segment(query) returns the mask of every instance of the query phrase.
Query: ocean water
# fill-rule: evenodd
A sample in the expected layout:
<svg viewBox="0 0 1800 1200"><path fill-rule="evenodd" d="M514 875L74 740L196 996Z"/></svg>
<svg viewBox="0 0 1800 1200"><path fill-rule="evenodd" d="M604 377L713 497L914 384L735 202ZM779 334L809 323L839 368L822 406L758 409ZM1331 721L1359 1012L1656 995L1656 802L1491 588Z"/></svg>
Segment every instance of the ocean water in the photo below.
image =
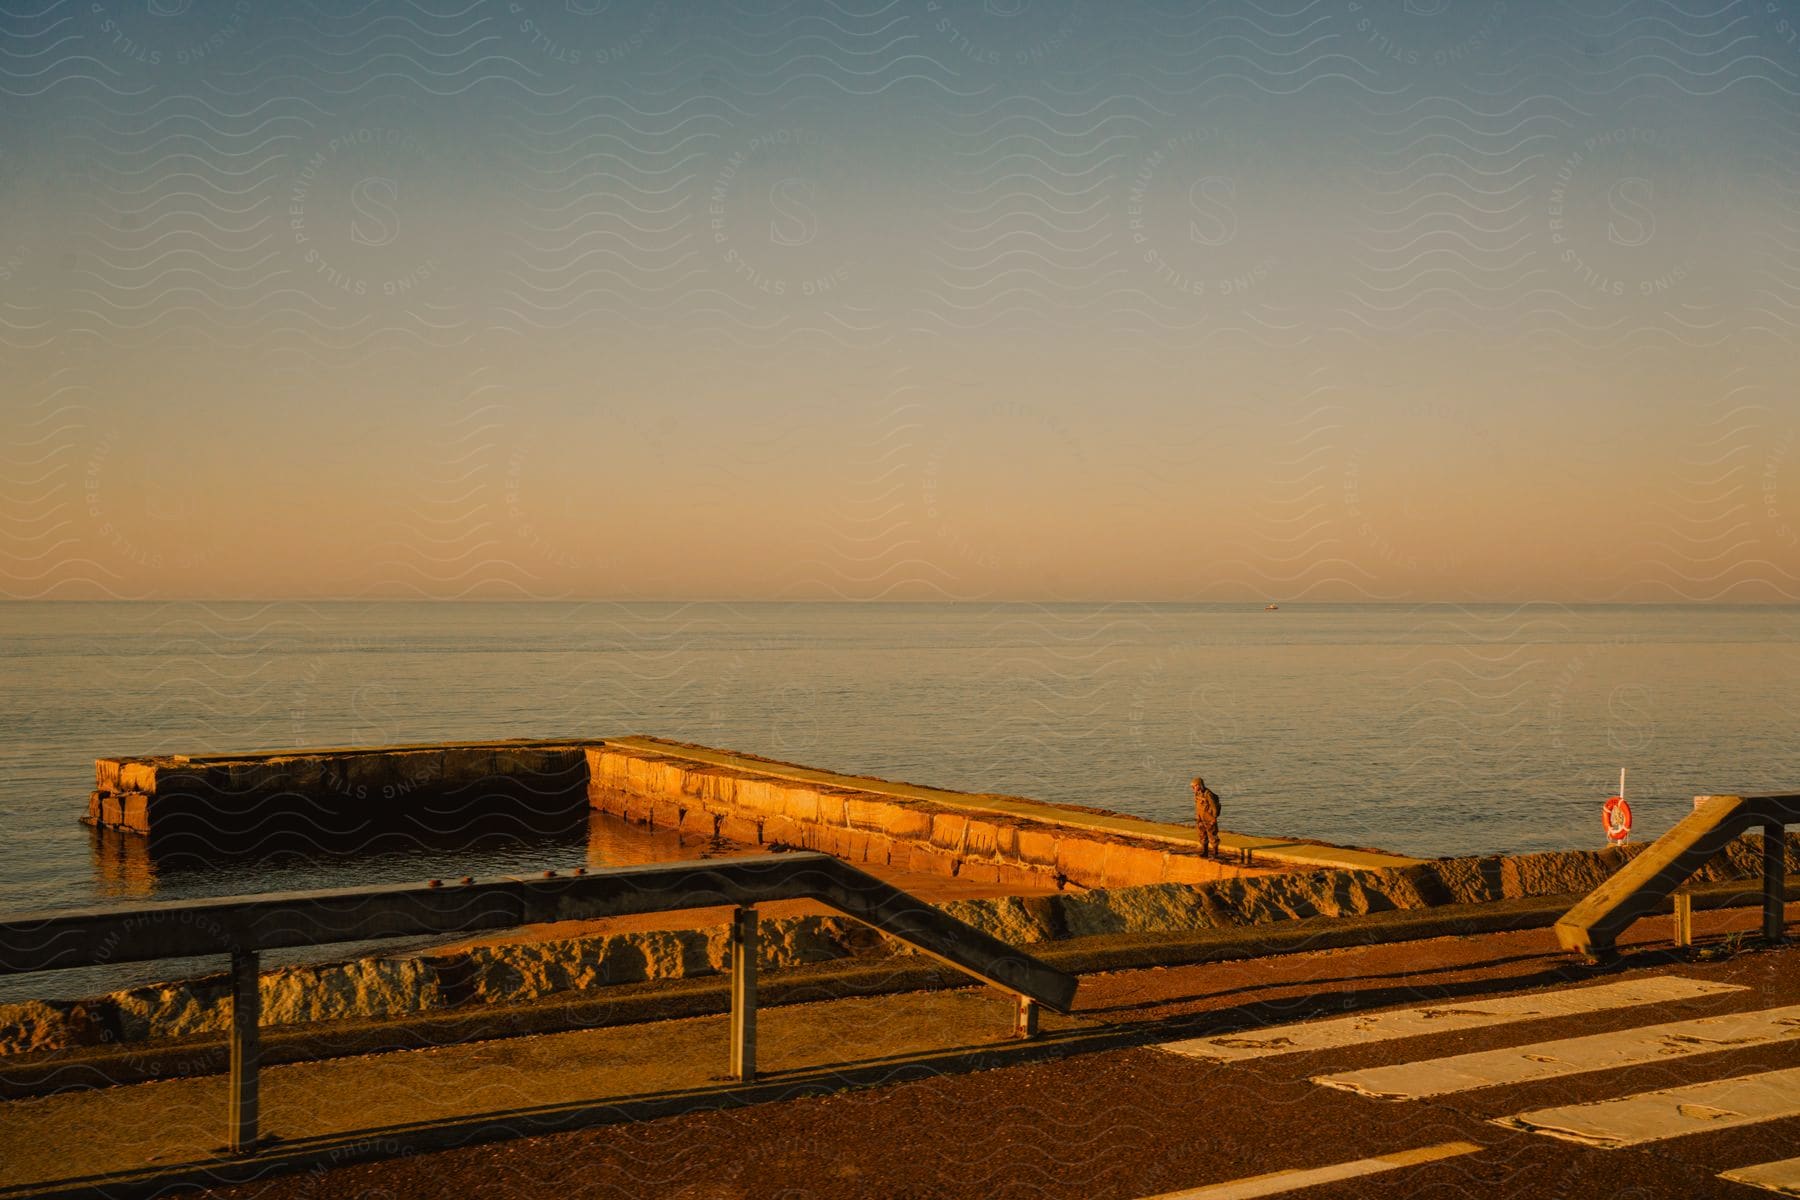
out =
<svg viewBox="0 0 1800 1200"><path fill-rule="evenodd" d="M0 605L0 911L511 872L632 858L630 838L510 839L216 863L155 863L137 842L80 826L95 756L516 736L598 736L647 732L813 764L962 789L1008 792L1184 821L1192 811L1186 780L1201 773L1223 798L1225 827L1243 833L1300 835L1427 856L1603 845L1599 811L1623 767L1641 838L1668 828L1701 792L1800 790L1800 610L1792 607L1291 605L1270 613L1254 605L412 603L17 603Z"/></svg>

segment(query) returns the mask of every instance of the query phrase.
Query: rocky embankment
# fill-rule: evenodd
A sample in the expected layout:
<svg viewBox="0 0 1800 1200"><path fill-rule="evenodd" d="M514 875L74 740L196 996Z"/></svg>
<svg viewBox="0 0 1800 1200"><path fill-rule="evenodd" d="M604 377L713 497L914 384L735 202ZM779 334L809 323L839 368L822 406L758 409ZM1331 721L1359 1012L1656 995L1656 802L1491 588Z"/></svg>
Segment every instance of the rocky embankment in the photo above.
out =
<svg viewBox="0 0 1800 1200"><path fill-rule="evenodd" d="M1107 934L1174 932L1263 925L1301 918L1343 916L1586 892L1602 883L1640 848L1446 859L1380 871L1315 871L1233 879L1199 885L1167 883L1043 896L951 901L945 911L1012 944L1028 945ZM296 967L264 973L261 983L263 1024L290 1025L350 1018L392 1017L461 1005L518 1003L604 985L715 974L726 968L726 930L722 924L711 928L596 933L569 939L478 945L450 952L423 952ZM0 1054L223 1032L229 1024L226 979L223 975L138 987L84 1000L0 1005ZM761 965L768 969L894 952L881 934L845 917L803 916L762 921ZM1695 877L1701 883L1761 878L1760 843L1748 838L1732 844ZM1789 871L1800 872L1800 845L1789 842Z"/></svg>

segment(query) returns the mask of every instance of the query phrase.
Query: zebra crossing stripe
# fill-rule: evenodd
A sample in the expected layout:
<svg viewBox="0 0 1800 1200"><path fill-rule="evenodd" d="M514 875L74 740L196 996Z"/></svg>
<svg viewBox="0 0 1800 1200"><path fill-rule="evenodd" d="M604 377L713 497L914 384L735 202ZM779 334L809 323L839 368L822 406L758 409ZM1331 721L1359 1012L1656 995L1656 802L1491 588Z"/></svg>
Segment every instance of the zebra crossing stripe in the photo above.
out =
<svg viewBox="0 0 1800 1200"><path fill-rule="evenodd" d="M1786 1196L1800 1196L1800 1157L1777 1161L1721 1172L1720 1178L1730 1181L1763 1188Z"/></svg>
<svg viewBox="0 0 1800 1200"><path fill-rule="evenodd" d="M1280 1194L1326 1183L1365 1176L1477 1152L1482 1148L1474 1143L1456 1141L1312 1169L1292 1169L1160 1195L1146 1200L1243 1200Z"/></svg>
<svg viewBox="0 0 1800 1200"><path fill-rule="evenodd" d="M1692 1133L1746 1125L1800 1115L1800 1067L1637 1094L1625 1097L1534 1111L1498 1119L1496 1124L1607 1149L1659 1141Z"/></svg>
<svg viewBox="0 0 1800 1200"><path fill-rule="evenodd" d="M1632 1029L1314 1077L1316 1083L1383 1099L1408 1100L1507 1084L1516 1084L1599 1070L1614 1069L1679 1057L1800 1039L1800 1005L1645 1026Z"/></svg>
<svg viewBox="0 0 1800 1200"><path fill-rule="evenodd" d="M1571 1016L1636 1005L1673 1003L1744 990L1742 986L1669 976L1654 976L1608 984L1473 1001L1448 1001L1435 1005L1384 1011L1164 1043L1162 1049L1187 1056L1229 1061L1346 1047L1388 1040L1548 1018Z"/></svg>

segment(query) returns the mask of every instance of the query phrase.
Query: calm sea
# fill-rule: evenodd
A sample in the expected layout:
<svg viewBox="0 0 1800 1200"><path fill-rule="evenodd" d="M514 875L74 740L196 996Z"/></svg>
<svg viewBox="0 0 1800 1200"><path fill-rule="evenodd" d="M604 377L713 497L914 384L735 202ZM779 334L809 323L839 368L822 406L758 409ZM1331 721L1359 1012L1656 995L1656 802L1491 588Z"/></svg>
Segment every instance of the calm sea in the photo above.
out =
<svg viewBox="0 0 1800 1200"><path fill-rule="evenodd" d="M1225 826L1246 833L1299 835L1428 855L1602 845L1599 809L1624 767L1641 834L1665 830L1700 792L1800 790L1800 610L1791 607L1283 606L862 604L18 603L0 605L0 910L511 872L583 861L587 846L511 840L184 867L143 861L79 824L96 756L472 738L653 733L813 764L956 788L1015 793L1183 821L1192 811L1185 781L1198 772L1223 797Z"/></svg>

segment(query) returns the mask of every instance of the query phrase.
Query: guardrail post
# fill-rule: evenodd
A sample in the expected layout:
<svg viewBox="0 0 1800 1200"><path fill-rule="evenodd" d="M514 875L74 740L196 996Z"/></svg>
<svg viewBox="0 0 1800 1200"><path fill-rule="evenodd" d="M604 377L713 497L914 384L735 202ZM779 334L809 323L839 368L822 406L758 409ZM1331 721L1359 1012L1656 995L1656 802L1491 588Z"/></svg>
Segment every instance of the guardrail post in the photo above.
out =
<svg viewBox="0 0 1800 1200"><path fill-rule="evenodd" d="M1039 1007L1036 1001L1022 995L1017 997L1017 1007L1013 1034L1015 1038L1026 1039L1035 1038L1039 1031Z"/></svg>
<svg viewBox="0 0 1800 1200"><path fill-rule="evenodd" d="M1781 822L1773 821L1764 825L1763 848L1763 936L1771 942L1783 941L1784 931L1786 828Z"/></svg>
<svg viewBox="0 0 1800 1200"><path fill-rule="evenodd" d="M1691 947L1693 942L1692 913L1692 895L1688 888L1684 887L1677 890L1674 895L1674 946L1681 948Z"/></svg>
<svg viewBox="0 0 1800 1200"><path fill-rule="evenodd" d="M231 1024L229 1038L229 1154L249 1153L258 1139L259 1109L260 1023L259 956L255 950L234 949L231 954Z"/></svg>
<svg viewBox="0 0 1800 1200"><path fill-rule="evenodd" d="M731 959L731 1023L730 1076L745 1083L755 1079L756 1025L756 973L759 950L758 914L753 906L742 906L734 911L730 927L729 948Z"/></svg>

